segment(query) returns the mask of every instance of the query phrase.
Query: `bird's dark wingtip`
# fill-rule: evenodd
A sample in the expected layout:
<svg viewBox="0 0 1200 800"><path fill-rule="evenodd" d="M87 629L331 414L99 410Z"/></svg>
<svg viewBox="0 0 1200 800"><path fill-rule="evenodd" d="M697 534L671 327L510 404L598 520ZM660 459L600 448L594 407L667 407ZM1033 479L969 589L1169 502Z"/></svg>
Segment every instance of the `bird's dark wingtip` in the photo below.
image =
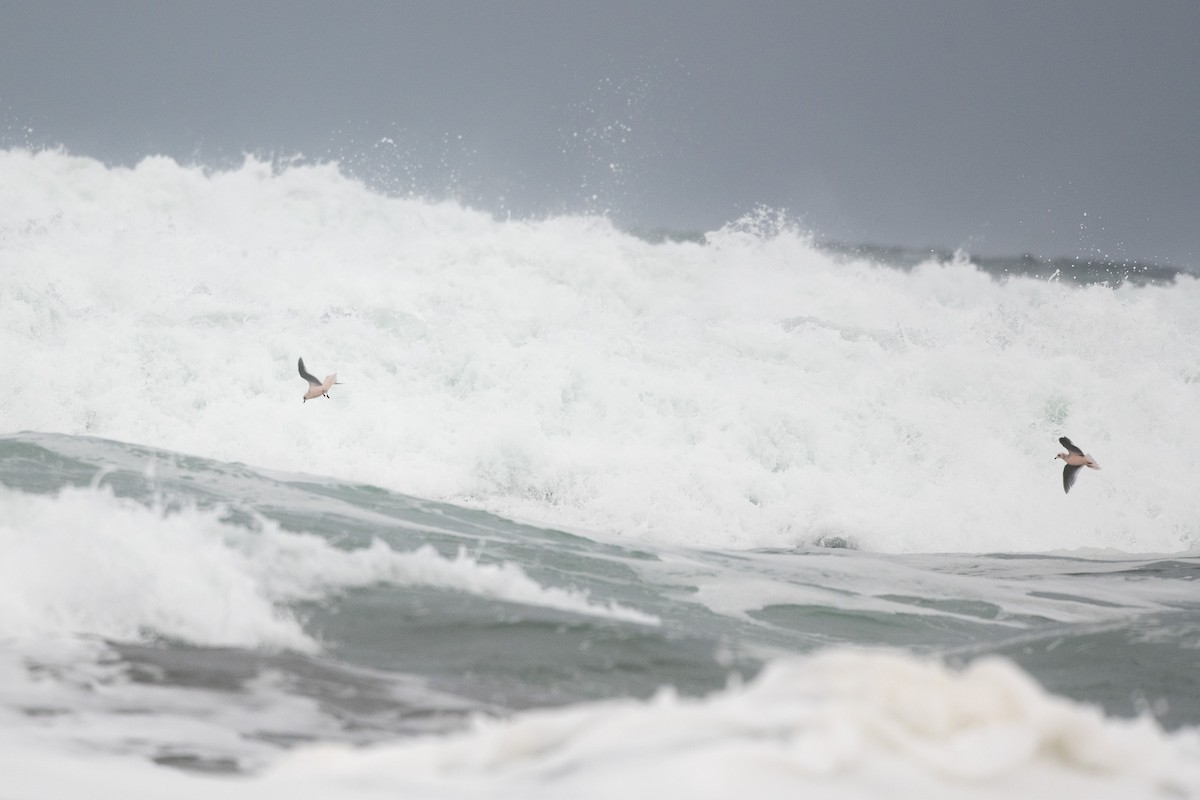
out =
<svg viewBox="0 0 1200 800"><path fill-rule="evenodd" d="M298 362L298 370L301 377L311 385L320 385L321 382L319 381L306 370L304 366L303 359L299 357Z"/></svg>
<svg viewBox="0 0 1200 800"><path fill-rule="evenodd" d="M1064 436L1059 438L1060 444L1067 449L1069 453L1083 455L1082 451L1078 446L1074 445L1068 437Z"/></svg>
<svg viewBox="0 0 1200 800"><path fill-rule="evenodd" d="M1064 493L1068 493L1074 484L1080 467L1067 464L1063 470L1063 481Z"/></svg>

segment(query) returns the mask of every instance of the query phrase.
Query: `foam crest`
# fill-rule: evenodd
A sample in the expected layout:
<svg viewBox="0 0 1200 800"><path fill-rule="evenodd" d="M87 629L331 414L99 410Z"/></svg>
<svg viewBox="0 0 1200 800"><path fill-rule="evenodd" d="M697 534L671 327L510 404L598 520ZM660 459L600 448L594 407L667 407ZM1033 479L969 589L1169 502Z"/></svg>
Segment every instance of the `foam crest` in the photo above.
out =
<svg viewBox="0 0 1200 800"><path fill-rule="evenodd" d="M186 508L168 513L116 498L104 490L68 489L55 497L28 495L0 488L6 515L0 526L0 630L5 638L23 640L61 636L86 635L128 641L159 635L201 645L285 648L314 651L318 644L305 632L288 605L303 600L318 600L346 589L381 583L402 586L432 586L494 599L643 624L658 624L657 618L617 604L593 601L584 591L540 586L514 564L481 562L464 552L447 559L426 545L413 552L396 552L377 540L365 548L342 551L316 535L286 532L271 521L258 518L253 529L227 522L219 512Z"/></svg>
<svg viewBox="0 0 1200 800"><path fill-rule="evenodd" d="M461 547L453 558L444 558L432 546L423 545L411 552L397 552L376 538L370 546L349 551L335 550L319 537L270 531L252 540L257 561L272 564L271 571L265 578L273 594L291 598L314 598L341 589L381 583L402 586L426 586L463 592L491 599L649 625L661 624L658 618L621 605L614 601L594 602L586 591L542 586L527 576L518 565L508 562L483 563Z"/></svg>
<svg viewBox="0 0 1200 800"><path fill-rule="evenodd" d="M961 260L900 270L830 256L784 226L733 225L698 242L651 244L620 233L603 219L578 217L503 222L457 205L375 195L331 166L298 165L276 171L252 159L239 169L211 173L158 158L121 170L61 153L0 152L0 258L7 277L0 290L0 370L17 377L0 412L0 429L92 434L276 469L315 472L557 525L684 544L723 547L783 547L835 538L883 551L1044 550L1099 547L1138 552L1180 551L1200 544L1200 496L1190 486L1200 467L1200 415L1194 414L1200 382L1200 282L1184 276L1170 286L1083 287L1025 277L998 282ZM1061 492L1057 437L1066 434L1097 457L1104 470L1083 475L1069 498ZM302 404L297 356L317 374L339 373L332 399Z"/></svg>

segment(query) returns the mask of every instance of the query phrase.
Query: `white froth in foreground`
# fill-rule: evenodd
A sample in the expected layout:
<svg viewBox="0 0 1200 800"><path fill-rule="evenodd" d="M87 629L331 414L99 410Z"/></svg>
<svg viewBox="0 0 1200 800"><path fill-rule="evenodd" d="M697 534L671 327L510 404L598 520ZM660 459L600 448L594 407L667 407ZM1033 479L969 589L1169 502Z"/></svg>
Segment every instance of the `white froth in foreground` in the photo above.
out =
<svg viewBox="0 0 1200 800"><path fill-rule="evenodd" d="M980 660L960 673L900 655L837 652L770 665L753 683L700 701L682 700L667 692L647 703L629 701L532 713L510 721L482 723L470 734L360 752L339 749L295 753L270 774L270 779L316 781L348 777L418 795L452 789L451 796L604 797L634 788L648 796L693 798L743 796L859 796L874 789L894 797L965 796L1048 797L1069 789L1093 797L1129 797L1200 788L1200 768L1188 760L1200 745L1195 732L1168 738L1149 720L1126 722L1105 719L1099 711L1048 696L1017 667L1000 660Z"/></svg>
<svg viewBox="0 0 1200 800"><path fill-rule="evenodd" d="M785 547L832 535L874 550L975 552L1103 547L1140 552L1172 552L1200 543L1200 494L1191 489L1200 467L1200 281L1182 277L1175 286L1118 289L1025 279L997 282L965 263L922 265L909 272L831 258L794 233L735 224L698 243L647 244L594 217L502 222L461 207L376 195L329 165L273 169L253 160L231 171L208 172L156 157L124 170L57 152L0 151L0 371L16 376L0 409L0 429L83 433L276 469L317 472L553 524L680 544L726 547ZM1065 499L1053 457L1061 434L1083 440L1106 467ZM293 366L302 353L347 382L333 400L301 404Z"/></svg>
<svg viewBox="0 0 1200 800"><path fill-rule="evenodd" d="M981 660L960 672L900 655L836 652L771 664L755 681L698 701L663 692L648 702L620 701L525 713L505 721L481 721L469 732L354 750L343 747L312 747L295 751L255 778L215 779L179 773L132 760L72 758L71 769L62 769L65 757L41 751L15 763L5 785L25 797L61 797L78 789L81 773L127 796L208 797L218 787L223 797L462 798L609 798L615 796L664 797L698 800L744 796L762 798L887 796L897 798L1121 798L1185 797L1200 792L1200 736L1194 730L1165 735L1151 720L1110 720L1094 709L1048 695L1016 667L1002 660Z"/></svg>

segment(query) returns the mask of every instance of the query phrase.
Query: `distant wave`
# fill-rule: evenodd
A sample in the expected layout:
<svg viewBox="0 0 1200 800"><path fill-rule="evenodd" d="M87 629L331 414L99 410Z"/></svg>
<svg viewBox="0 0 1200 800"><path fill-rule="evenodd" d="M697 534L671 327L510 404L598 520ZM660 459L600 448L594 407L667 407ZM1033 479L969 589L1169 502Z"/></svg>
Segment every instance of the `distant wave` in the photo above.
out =
<svg viewBox="0 0 1200 800"><path fill-rule="evenodd" d="M920 248L850 243L825 239L809 234L812 246L838 260L875 262L881 266L909 269L925 264L960 262L968 264L998 278L1027 277L1049 280L1062 280L1084 285L1097 283L1115 286L1128 282L1137 285L1171 283L1179 276L1195 276L1195 272L1182 267L1147 261L1115 259L1099 256L1044 257L1029 253L1010 256L982 256L965 251L942 248ZM703 244L707 236L705 232L662 229L632 228L627 232L644 241L655 244L688 242Z"/></svg>

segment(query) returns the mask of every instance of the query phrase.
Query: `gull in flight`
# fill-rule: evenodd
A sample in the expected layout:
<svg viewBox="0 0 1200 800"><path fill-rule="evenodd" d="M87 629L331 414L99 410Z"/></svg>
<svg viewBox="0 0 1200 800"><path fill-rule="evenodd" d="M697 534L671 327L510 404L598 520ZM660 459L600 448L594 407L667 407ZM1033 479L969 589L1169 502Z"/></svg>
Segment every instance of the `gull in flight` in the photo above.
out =
<svg viewBox="0 0 1200 800"><path fill-rule="evenodd" d="M302 357L298 361L299 375L308 382L309 388L303 396L303 402L321 396L329 398L328 391L332 386L338 383L336 379L336 373L326 376L323 382L316 379L313 375L306 371Z"/></svg>
<svg viewBox="0 0 1200 800"><path fill-rule="evenodd" d="M1064 493L1069 492L1076 480L1078 471L1084 466L1094 469L1100 469L1098 463L1089 455L1084 454L1081 449L1072 443L1069 438L1064 436L1059 439L1061 445L1066 448L1068 452L1058 454L1055 458L1062 459L1065 463L1063 474L1063 481Z"/></svg>

